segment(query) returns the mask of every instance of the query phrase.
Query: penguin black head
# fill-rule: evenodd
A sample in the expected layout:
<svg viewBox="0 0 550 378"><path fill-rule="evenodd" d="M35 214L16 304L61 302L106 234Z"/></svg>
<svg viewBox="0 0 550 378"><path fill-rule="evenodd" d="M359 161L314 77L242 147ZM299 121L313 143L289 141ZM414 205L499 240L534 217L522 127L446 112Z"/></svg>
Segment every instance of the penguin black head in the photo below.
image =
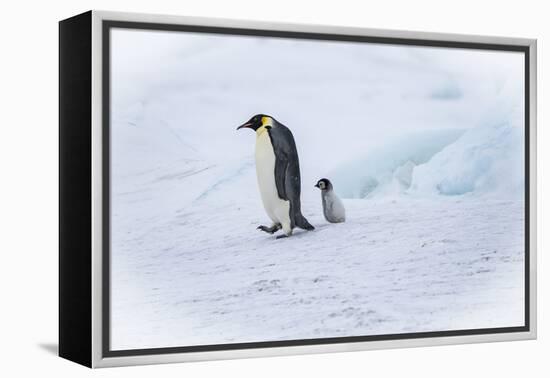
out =
<svg viewBox="0 0 550 378"><path fill-rule="evenodd" d="M271 128L274 120L272 117L264 114L258 114L256 115L255 115L249 120L245 123L238 127L237 130L241 129L242 128L249 128L255 131L257 131L263 126L268 129Z"/></svg>
<svg viewBox="0 0 550 378"><path fill-rule="evenodd" d="M331 190L333 188L332 184L328 179L324 178L323 178L319 180L315 186L316 187L323 191Z"/></svg>

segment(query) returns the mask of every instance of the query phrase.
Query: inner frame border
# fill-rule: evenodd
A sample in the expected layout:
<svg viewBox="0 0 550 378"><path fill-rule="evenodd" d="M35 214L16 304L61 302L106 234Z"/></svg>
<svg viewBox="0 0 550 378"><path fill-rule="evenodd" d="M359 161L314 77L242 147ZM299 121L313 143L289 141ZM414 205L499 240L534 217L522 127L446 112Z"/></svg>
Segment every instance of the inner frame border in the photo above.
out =
<svg viewBox="0 0 550 378"><path fill-rule="evenodd" d="M102 56L101 60L102 70L102 193L102 236L101 335L101 354L103 358L220 351L319 345L428 338L514 333L527 333L531 331L530 244L531 231L530 224L530 194L531 190L530 151L530 139L531 119L530 114L531 72L530 45L497 43L454 41L430 39L390 37L275 30L182 24L151 22L111 20L105 18L101 23ZM506 327L392 334L274 341L153 348L118 350L110 350L110 83L110 31L115 28L157 31L184 32L231 35L350 42L357 42L377 44L486 50L498 51L519 52L524 54L524 85L525 95L524 99L525 169L525 220L524 283L525 293L524 326Z"/></svg>

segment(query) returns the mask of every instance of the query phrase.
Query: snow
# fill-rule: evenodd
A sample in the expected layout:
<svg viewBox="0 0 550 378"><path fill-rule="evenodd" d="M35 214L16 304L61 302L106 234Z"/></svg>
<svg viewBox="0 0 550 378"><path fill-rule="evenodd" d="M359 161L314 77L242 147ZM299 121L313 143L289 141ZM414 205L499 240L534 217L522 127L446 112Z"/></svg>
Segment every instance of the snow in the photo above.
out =
<svg viewBox="0 0 550 378"><path fill-rule="evenodd" d="M497 194L502 197L521 197L524 192L524 153L523 144L524 136L522 128L505 123L484 125L465 130L425 131L410 135L387 144L382 148L375 148L365 157L338 167L331 174L339 194L345 198L359 198L404 193L418 195L460 195L468 193L483 194Z"/></svg>
<svg viewBox="0 0 550 378"><path fill-rule="evenodd" d="M437 200L344 200L349 217L345 224L328 224L323 218L320 202L304 204L305 214L317 230L310 232L298 230L292 238L278 240L255 229L257 225L266 223L267 217L258 211L262 203L212 205L201 203L191 206L175 207L172 216L142 220L116 242L117 253L113 255L112 274L117 284L113 294L113 346L118 349L314 338L515 326L523 323L523 204L519 201L485 201L441 198Z"/></svg>
<svg viewBox="0 0 550 378"><path fill-rule="evenodd" d="M472 192L476 193L499 192L499 196L510 196L521 197L524 192L524 161L522 157L524 153L523 144L524 136L521 128L512 126L507 123L474 128L465 133L459 140L438 152L429 162L414 169L411 186L411 192L418 192L430 194L458 195Z"/></svg>
<svg viewBox="0 0 550 378"><path fill-rule="evenodd" d="M220 36L180 33L116 30L112 32L111 201L111 346L113 350L227 343L514 326L523 325L524 275L523 128L523 58L517 53ZM255 113L269 113L292 129L300 156L303 213L316 228L313 232L297 230L291 238L278 240L255 229L259 224L270 225L259 196L254 160L255 135L248 130L234 130ZM323 219L320 192L312 186L322 177L330 178L346 209L346 223L330 224Z"/></svg>
<svg viewBox="0 0 550 378"><path fill-rule="evenodd" d="M462 130L430 130L398 138L380 147L372 148L366 157L347 162L333 170L329 175L334 183L336 192L344 198L363 198L375 195L385 195L406 190L410 186L414 167L425 163L438 152L458 139L465 132Z"/></svg>

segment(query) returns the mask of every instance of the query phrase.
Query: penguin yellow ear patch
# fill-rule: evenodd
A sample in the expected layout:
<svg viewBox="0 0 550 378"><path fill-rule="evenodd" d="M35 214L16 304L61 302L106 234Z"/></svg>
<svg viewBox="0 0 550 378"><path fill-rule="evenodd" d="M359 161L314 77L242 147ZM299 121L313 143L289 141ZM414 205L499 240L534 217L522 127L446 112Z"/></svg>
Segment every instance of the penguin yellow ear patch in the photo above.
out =
<svg viewBox="0 0 550 378"><path fill-rule="evenodd" d="M261 119L261 122L262 126L272 126L273 122L271 117L267 116L263 116Z"/></svg>
<svg viewBox="0 0 550 378"><path fill-rule="evenodd" d="M266 116L262 116L260 120L261 121L261 125L256 131L257 135L260 135L265 131L269 129L273 126L273 123L271 117Z"/></svg>

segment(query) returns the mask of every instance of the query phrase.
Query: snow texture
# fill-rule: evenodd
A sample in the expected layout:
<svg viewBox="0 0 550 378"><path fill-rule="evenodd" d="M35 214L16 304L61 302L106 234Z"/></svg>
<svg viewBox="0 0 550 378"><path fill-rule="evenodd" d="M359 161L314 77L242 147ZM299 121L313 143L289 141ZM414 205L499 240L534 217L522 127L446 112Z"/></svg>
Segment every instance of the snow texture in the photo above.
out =
<svg viewBox="0 0 550 378"><path fill-rule="evenodd" d="M468 193L478 193L497 192L501 196L521 197L524 192L524 159L520 158L524 155L524 148L521 142L524 138L521 128L503 124L473 128L465 133L459 140L443 149L430 159L430 161L414 169L411 185L412 191L430 194L458 195Z"/></svg>
<svg viewBox="0 0 550 378"><path fill-rule="evenodd" d="M177 346L519 326L524 322L524 240L523 59L520 53L226 36L204 34L118 30L112 31L111 204L111 344L112 350ZM296 139L302 174L302 213L317 229L312 232L297 230L291 238L279 240L255 229L260 224L270 225L258 192L253 154L255 137L251 131L234 129L256 113L269 113L291 129ZM330 224L323 218L320 193L313 185L322 177L330 178L346 209L346 223Z"/></svg>
<svg viewBox="0 0 550 378"><path fill-rule="evenodd" d="M418 200L401 199L389 201L344 200L349 215L346 223L328 224L323 218L319 203L307 203L305 215L316 228L313 232L297 231L292 238L278 240L254 229L267 218L258 210L260 203L244 206L233 204L215 206L200 204L175 208L172 216L142 219L117 241L117 252L114 256L112 274L116 279L113 294L113 345L117 348L138 348L383 334L513 326L523 324L523 205L516 201L483 201L458 199Z"/></svg>

